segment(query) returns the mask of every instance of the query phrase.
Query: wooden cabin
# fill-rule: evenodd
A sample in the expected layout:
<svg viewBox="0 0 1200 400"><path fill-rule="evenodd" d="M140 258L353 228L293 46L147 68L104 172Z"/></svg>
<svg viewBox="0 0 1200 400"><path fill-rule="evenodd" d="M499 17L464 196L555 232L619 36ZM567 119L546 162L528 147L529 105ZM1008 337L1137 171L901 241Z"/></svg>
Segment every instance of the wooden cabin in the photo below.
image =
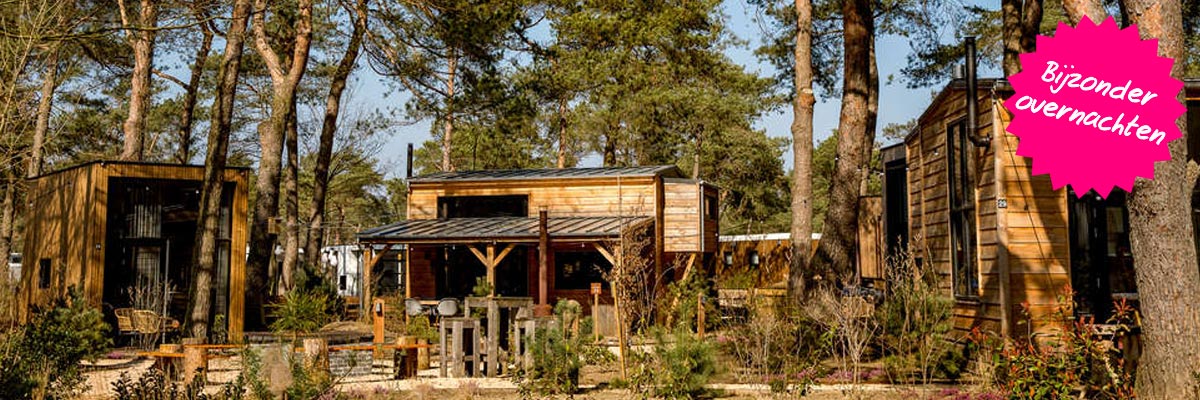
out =
<svg viewBox="0 0 1200 400"><path fill-rule="evenodd" d="M1048 175L1032 176L1030 158L1015 155L1019 139L1005 131L1012 116L1002 104L1013 92L1005 80L980 79L976 99L977 137L990 137L985 146L976 146L966 134L966 81L957 79L946 86L919 118L916 127L903 142L882 150L884 169L884 222L885 248L893 254L907 247L917 263L931 264L943 278L943 289L954 297L955 328L963 332L976 327L1019 338L1052 333L1058 323L1053 314L1071 302L1063 296L1070 287L1074 292L1075 316L1092 316L1098 324L1108 320L1114 300L1125 299L1136 305L1138 298L1133 272L1136 265L1130 252L1126 194L1118 188L1104 200L1094 193L1076 193L1068 186L1054 191ZM1188 142L1190 158L1200 154L1200 81L1188 81L1186 87L1189 124ZM1193 197L1193 210L1200 210L1200 195ZM1194 214L1193 224L1200 224L1200 214Z"/></svg>
<svg viewBox="0 0 1200 400"><path fill-rule="evenodd" d="M155 284L171 288L165 295L164 309L150 311L182 322L186 313L204 166L102 161L78 165L30 179L25 224L24 264L19 295L21 318L27 318L30 308L64 295L74 286L92 306L101 308L112 326L117 327L114 310L133 306L130 291L137 286ZM219 231L218 267L214 275L212 315L223 315L230 340L240 340L243 327L247 231L248 168L228 168L225 172Z"/></svg>
<svg viewBox="0 0 1200 400"><path fill-rule="evenodd" d="M592 301L591 284L605 282L600 271L610 269L621 253L617 247L641 230L645 239L631 245L644 244L644 253L660 278L682 277L704 263L717 249L719 212L717 188L700 180L686 179L676 166L653 166L645 167L620 167L442 172L410 178L406 220L359 233L360 245L407 245L403 292L407 298L432 299L469 296L481 276L489 282L498 296L531 296L541 304L553 304L559 299L576 299L587 309ZM546 274L539 277L541 232L547 234ZM612 303L607 284L603 285L602 303ZM378 255L372 255L367 264L376 263ZM542 211L547 215L543 222L539 218Z"/></svg>

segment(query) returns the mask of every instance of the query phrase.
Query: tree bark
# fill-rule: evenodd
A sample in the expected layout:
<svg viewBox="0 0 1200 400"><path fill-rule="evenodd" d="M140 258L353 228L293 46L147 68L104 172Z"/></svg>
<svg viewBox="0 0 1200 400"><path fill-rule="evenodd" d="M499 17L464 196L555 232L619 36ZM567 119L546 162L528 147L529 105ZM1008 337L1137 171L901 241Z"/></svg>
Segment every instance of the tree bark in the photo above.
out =
<svg viewBox="0 0 1200 400"><path fill-rule="evenodd" d="M176 159L181 164L186 164L191 160L192 131L194 123L194 113L198 95L199 87L204 70L204 66L210 52L214 36L213 32L205 22L201 22L202 38L200 47L196 51L190 70L191 74L186 88L178 135L180 142ZM203 21L207 18L202 11L197 11L198 20Z"/></svg>
<svg viewBox="0 0 1200 400"><path fill-rule="evenodd" d="M556 167L561 169L566 167L566 156L568 151L567 134L567 117L566 119L567 101L564 95L559 101L558 108L558 139L557 160Z"/></svg>
<svg viewBox="0 0 1200 400"><path fill-rule="evenodd" d="M255 12L251 25L255 35L254 46L266 66L272 81L273 91L272 110L269 119L259 124L258 131L262 153L259 164L258 180L256 184L257 196L252 222L251 251L247 266L251 291L256 291L256 296L270 291L268 285L274 278L270 259L276 245L276 235L269 232L270 221L278 215L279 205L280 175L284 137L293 114L296 89L305 72L311 39L312 1L308 0L299 0L290 65L285 69L283 62L271 47L265 26L266 0L255 0Z"/></svg>
<svg viewBox="0 0 1200 400"><path fill-rule="evenodd" d="M124 144L120 159L138 161L143 160L145 121L151 95L151 79L155 33L158 16L157 5L154 0L142 0L140 4L137 31L128 31L134 58L134 65L130 82L131 86L128 115L123 125ZM119 2L126 29L133 29L127 21L124 1Z"/></svg>
<svg viewBox="0 0 1200 400"><path fill-rule="evenodd" d="M1043 15L1043 5L1042 0L1002 0L1002 27L1004 51L1002 64L1004 75L1010 76L1020 72L1021 68L1019 54L1033 52L1036 47L1036 36L1040 31L1040 27Z"/></svg>
<svg viewBox="0 0 1200 400"><path fill-rule="evenodd" d="M217 261L217 246L221 199L223 195L223 176L226 165L229 139L232 128L232 117L242 51L250 9L250 0L237 0L233 7L232 16L226 35L226 44L224 56L219 72L217 98L214 102L212 113L213 119L209 134L199 215L196 234L197 242L193 257L194 269L192 283L189 289L189 310L184 331L192 338L207 338L211 303L211 284ZM260 297L251 289L247 293L247 321L252 321L251 317L256 310L250 301ZM238 256L239 249L231 249L231 256Z"/></svg>
<svg viewBox="0 0 1200 400"><path fill-rule="evenodd" d="M42 79L43 79L37 111L35 126L30 153L30 159L26 177L31 178L38 176L42 173L44 143L48 129L49 118L52 110L54 94L58 85L57 79L58 69L58 49L52 49L49 54Z"/></svg>
<svg viewBox="0 0 1200 400"><path fill-rule="evenodd" d="M815 97L813 89L812 42L813 8L811 0L795 0L797 32L794 49L794 78L793 120L791 126L793 153L793 170L791 190L791 229L792 247L791 260L788 278L788 294L794 304L800 304L805 289L811 249L812 223L812 178L813 124Z"/></svg>
<svg viewBox="0 0 1200 400"><path fill-rule="evenodd" d="M1084 16L1087 16L1094 24L1098 24L1107 18L1107 13L1100 0L1062 0L1064 10L1068 18L1068 23L1074 25L1081 21Z"/></svg>
<svg viewBox="0 0 1200 400"><path fill-rule="evenodd" d="M862 176L860 181L859 196L865 196L869 194L869 185L872 171L872 165L878 117L879 89L879 76L875 50L874 36L872 31L872 36L870 41L869 60L868 89L868 108L866 123L866 136L864 141L863 152Z"/></svg>
<svg viewBox="0 0 1200 400"><path fill-rule="evenodd" d="M14 199L16 195L16 172L9 169L5 169L4 176L0 176L3 181L3 198L0 202L0 256L3 256L6 263L12 250L13 239L15 226L15 208Z"/></svg>
<svg viewBox="0 0 1200 400"><path fill-rule="evenodd" d="M869 0L843 0L844 48L843 93L838 135L837 157L826 218L825 228L812 264L814 273L819 274L831 284L846 280L852 275L857 249L857 200L863 173L863 148L866 144L869 112L870 80L869 54L873 35L873 20Z"/></svg>
<svg viewBox="0 0 1200 400"><path fill-rule="evenodd" d="M448 74L445 81L446 89L446 97L445 112L443 118L442 157L442 162L441 167L443 171L452 171L455 169L452 161L452 139L454 127L454 108L456 89L455 81L456 77L458 60L457 56L451 55L448 60Z"/></svg>
<svg viewBox="0 0 1200 400"><path fill-rule="evenodd" d="M345 51L332 77L329 91L326 98L326 103L314 172L313 207L310 217L310 227L305 250L308 255L306 261L313 272L318 270L320 259L317 255L323 245L325 232L324 219L330 175L329 168L331 162L334 141L340 110L341 98L346 86L347 79L353 71L360 51L367 22L365 11L368 0L358 0L353 11L355 18L354 27Z"/></svg>
<svg viewBox="0 0 1200 400"><path fill-rule="evenodd" d="M1138 179L1128 200L1131 248L1136 262L1136 279L1140 300L1145 346L1137 369L1136 390L1139 399L1196 399L1198 386L1193 374L1200 369L1200 341L1195 338L1200 329L1200 313L1195 305L1200 303L1200 279L1193 230L1189 223L1191 191L1196 177L1188 172L1186 139L1169 143L1171 160L1156 163L1153 180ZM1133 23L1137 25L1143 39L1158 39L1159 56L1175 59L1171 72L1176 79L1183 79L1184 40L1181 5L1179 0L1124 0ZM1186 117L1182 114L1176 123L1181 132L1187 132Z"/></svg>
<svg viewBox="0 0 1200 400"><path fill-rule="evenodd" d="M286 159L286 168L284 172L284 189L285 193L284 224L285 225L282 267L282 294L290 291L295 287L296 269L298 264L300 243L298 197L298 140L295 101L292 101L285 133Z"/></svg>

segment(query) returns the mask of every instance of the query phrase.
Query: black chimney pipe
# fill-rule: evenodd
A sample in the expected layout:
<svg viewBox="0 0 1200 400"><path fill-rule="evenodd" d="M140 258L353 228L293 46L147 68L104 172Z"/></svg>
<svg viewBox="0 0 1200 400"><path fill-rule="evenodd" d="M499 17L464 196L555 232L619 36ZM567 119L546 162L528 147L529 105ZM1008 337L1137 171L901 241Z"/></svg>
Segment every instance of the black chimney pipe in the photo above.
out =
<svg viewBox="0 0 1200 400"><path fill-rule="evenodd" d="M965 40L966 66L965 68L966 90L966 107L967 119L966 121L967 137L976 147L988 147L991 139L989 135L977 136L978 132L977 112L977 103L978 99L977 94L978 85L976 73L976 45L974 36L967 36Z"/></svg>
<svg viewBox="0 0 1200 400"><path fill-rule="evenodd" d="M406 175L406 179L411 178L413 171L413 144L408 142L407 147L407 154Z"/></svg>

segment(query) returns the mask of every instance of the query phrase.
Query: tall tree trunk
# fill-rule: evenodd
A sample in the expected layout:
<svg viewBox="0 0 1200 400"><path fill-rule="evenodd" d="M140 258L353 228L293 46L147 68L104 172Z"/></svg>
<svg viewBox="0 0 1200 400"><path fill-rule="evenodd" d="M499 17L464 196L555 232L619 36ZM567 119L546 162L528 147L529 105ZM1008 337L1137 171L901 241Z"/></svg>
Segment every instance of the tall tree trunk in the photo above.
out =
<svg viewBox="0 0 1200 400"><path fill-rule="evenodd" d="M879 79L877 62L875 54L875 39L872 31L869 54L868 97L868 110L866 124L866 136L864 140L862 174L860 182L859 195L864 196L869 195L873 159L878 116L879 90Z"/></svg>
<svg viewBox="0 0 1200 400"><path fill-rule="evenodd" d="M144 130L146 115L148 111L151 94L151 74L153 66L153 56L155 32L158 16L157 5L154 0L141 0L137 25L138 30L130 32L130 42L134 57L134 65L130 82L131 88L127 118L123 125L124 137L124 144L120 159L139 161L143 159L144 143ZM119 2L123 19L126 13L123 1ZM126 29L132 29L130 25L126 23Z"/></svg>
<svg viewBox="0 0 1200 400"><path fill-rule="evenodd" d="M191 75L185 93L178 135L180 142L176 159L181 164L186 164L191 160L192 154L191 146L193 141L192 132L195 108L197 101L199 87L204 70L204 66L210 52L214 34L205 21L201 22L202 40L200 47L196 51L190 70ZM198 11L197 16L200 21L204 21L206 17L202 11Z"/></svg>
<svg viewBox="0 0 1200 400"><path fill-rule="evenodd" d="M557 160L556 167L561 169L566 167L566 158L568 150L567 135L567 120L566 116L567 102L565 96L559 100L558 109L558 139Z"/></svg>
<svg viewBox="0 0 1200 400"><path fill-rule="evenodd" d="M1019 57L1020 54L1032 52L1036 49L1036 36L1039 32L1043 16L1043 0L1002 0L1002 22L1003 44L1004 48L1002 65L1004 74L1010 76L1020 72L1021 68Z"/></svg>
<svg viewBox="0 0 1200 400"><path fill-rule="evenodd" d="M34 133L30 150L30 159L26 177L32 178L42 174L43 157L43 149L48 128L49 118L52 110L54 94L58 85L57 79L58 67L58 52L56 48L50 51L42 78L43 79L37 111Z"/></svg>
<svg viewBox="0 0 1200 400"><path fill-rule="evenodd" d="M794 51L794 78L793 120L791 126L793 153L793 170L791 190L791 228L792 248L791 261L788 280L788 293L794 304L798 304L802 300L809 269L809 258L811 251L812 221L812 179L813 123L815 99L813 88L812 47L812 0L795 0L795 7L797 14L796 26L797 30Z"/></svg>
<svg viewBox="0 0 1200 400"><path fill-rule="evenodd" d="M457 56L451 55L448 61L448 75L445 81L446 89L446 99L442 142L442 162L441 167L443 171L453 171L454 167L452 160L452 139L454 127L454 108L456 89L455 84L458 60Z"/></svg>
<svg viewBox="0 0 1200 400"><path fill-rule="evenodd" d="M814 271L835 284L850 277L852 273L857 250L857 199L862 177L863 156L866 143L869 112L870 80L869 55L873 33L873 22L869 0L843 0L844 48L843 94L838 136L837 157L830 195L829 205L825 219L825 230L812 263Z"/></svg>
<svg viewBox="0 0 1200 400"><path fill-rule="evenodd" d="M290 62L286 69L282 61L272 48L266 27L267 0L255 0L255 11L251 24L255 36L254 43L255 49L262 59L271 77L273 89L272 110L269 119L259 124L258 130L262 154L260 158L258 179L256 183L257 197L252 220L251 251L248 261L249 289L257 296L263 296L271 289L267 286L276 279L271 259L276 243L276 235L269 231L271 220L278 216L281 165L284 139L295 105L297 88L306 68L311 39L312 0L300 0L295 25L295 34ZM257 307L262 305L262 299L258 299ZM258 325L264 321L254 321Z"/></svg>
<svg viewBox="0 0 1200 400"><path fill-rule="evenodd" d="M197 241L193 257L194 270L189 293L189 310L185 328L189 337L207 339L211 304L211 285L218 258L217 248L221 199L223 195L223 176L226 164L229 138L232 128L232 116L247 21L250 13L250 0L237 0L233 7L232 16L226 35L226 47L218 78L217 97L213 104L212 114L213 119L209 133L199 215L196 235ZM247 304L247 321L253 321L252 317L256 311L250 300L261 297L251 288L246 292ZM231 249L231 256L239 256L239 249Z"/></svg>
<svg viewBox="0 0 1200 400"><path fill-rule="evenodd" d="M1135 270L1141 308L1145 347L1139 362L1136 379L1138 399L1197 399L1198 384L1193 374L1200 369L1200 341L1195 337L1200 330L1200 311L1194 306L1200 303L1200 275L1192 227L1189 223L1191 191L1197 175L1187 167L1187 142L1181 139L1169 143L1171 160L1155 163L1154 180L1138 179L1129 198L1131 250L1136 261ZM1143 39L1158 39L1160 56L1176 60L1171 71L1174 78L1183 79L1184 41L1181 4L1179 0L1125 0L1132 22L1137 25ZM1186 117L1182 114L1176 123L1181 132L1187 132ZM1180 92L1178 101L1184 100Z"/></svg>
<svg viewBox="0 0 1200 400"><path fill-rule="evenodd" d="M1073 25L1081 21L1084 16L1089 17L1094 24L1098 24L1107 18L1107 14L1100 0L1062 0L1064 10L1067 15L1068 23Z"/></svg>
<svg viewBox="0 0 1200 400"><path fill-rule="evenodd" d="M284 229L284 239L282 267L282 293L290 291L295 287L300 243L298 197L298 146L297 119L295 102L292 101L285 132L286 160L286 168L284 172Z"/></svg>
<svg viewBox="0 0 1200 400"><path fill-rule="evenodd" d="M17 174L14 170L6 168L0 179L3 186L3 198L0 202L0 256L7 262L10 253L12 252L15 226L15 203L14 199L16 194Z"/></svg>
<svg viewBox="0 0 1200 400"><path fill-rule="evenodd" d="M329 91L326 98L326 103L314 172L313 207L310 217L310 227L305 250L308 255L306 261L310 266L310 271L318 271L320 259L317 255L324 241L325 232L324 219L330 175L329 168L331 161L335 134L337 130L337 123L340 113L341 98L346 86L348 78L354 69L361 47L367 21L365 12L368 0L358 0L353 11L355 21L348 45L332 77Z"/></svg>

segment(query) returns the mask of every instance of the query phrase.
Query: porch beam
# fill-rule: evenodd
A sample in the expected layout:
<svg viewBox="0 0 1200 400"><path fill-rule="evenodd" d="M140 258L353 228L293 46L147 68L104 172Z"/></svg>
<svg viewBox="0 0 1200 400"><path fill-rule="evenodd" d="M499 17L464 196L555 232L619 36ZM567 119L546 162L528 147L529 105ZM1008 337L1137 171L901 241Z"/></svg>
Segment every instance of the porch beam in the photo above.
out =
<svg viewBox="0 0 1200 400"><path fill-rule="evenodd" d="M593 242L592 244L595 249L614 266L617 266L617 261L611 252L604 247L601 243L597 242Z"/></svg>

